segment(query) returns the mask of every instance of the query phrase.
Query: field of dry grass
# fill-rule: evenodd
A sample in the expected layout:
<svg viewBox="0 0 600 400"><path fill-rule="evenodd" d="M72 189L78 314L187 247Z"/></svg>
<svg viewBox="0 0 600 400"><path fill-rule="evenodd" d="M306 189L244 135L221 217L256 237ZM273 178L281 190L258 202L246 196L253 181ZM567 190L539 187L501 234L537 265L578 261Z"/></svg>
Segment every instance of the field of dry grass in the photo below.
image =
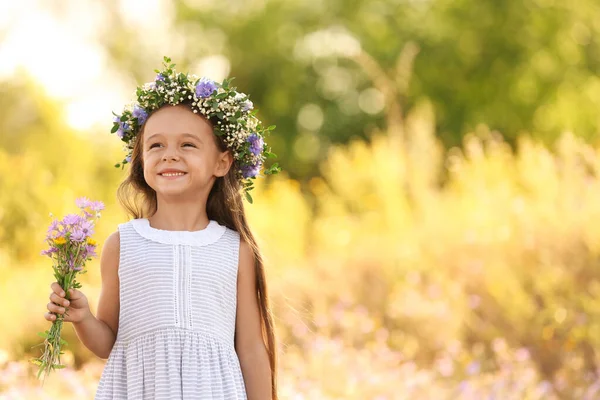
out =
<svg viewBox="0 0 600 400"><path fill-rule="evenodd" d="M463 147L444 150L434 136L431 111L424 105L407 118L404 140L393 133L374 133L369 143L358 141L332 151L322 166L322 176L302 185L282 175L258 187L248 216L264 250L280 341L280 390L282 399L574 399L600 398L598 374L600 329L600 152L566 133L551 150L524 136L513 150L498 135L481 129L465 138ZM0 253L0 291L10 299L20 299L6 307L0 325L0 399L71 399L92 398L104 363L79 345L70 326L64 333L71 344L64 360L70 368L56 372L41 389L33 377L35 370L25 363L38 339L35 333L47 328L43 316L52 276L42 257L31 267L11 265L10 256ZM123 218L115 203L103 198L109 206L99 225L99 244ZM99 290L98 261L91 263L83 289L95 306ZM44 227L32 233L32 252L40 252Z"/></svg>

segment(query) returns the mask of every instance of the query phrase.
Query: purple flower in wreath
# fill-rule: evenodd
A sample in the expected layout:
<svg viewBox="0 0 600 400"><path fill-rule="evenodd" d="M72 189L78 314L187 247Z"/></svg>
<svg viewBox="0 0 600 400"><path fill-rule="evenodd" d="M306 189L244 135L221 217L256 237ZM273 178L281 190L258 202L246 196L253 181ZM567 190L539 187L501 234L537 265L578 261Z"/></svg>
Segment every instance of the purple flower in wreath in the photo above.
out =
<svg viewBox="0 0 600 400"><path fill-rule="evenodd" d="M245 112L249 111L253 109L253 102L249 100L247 100L241 103L242 109Z"/></svg>
<svg viewBox="0 0 600 400"><path fill-rule="evenodd" d="M242 176L245 178L249 178L256 177L259 173L262 165L260 162L254 165L248 165L244 166L241 168L242 172Z"/></svg>
<svg viewBox="0 0 600 400"><path fill-rule="evenodd" d="M123 139L124 136L126 131L129 130L129 124L125 122L121 122L120 125L120 126L116 133L119 137L119 138Z"/></svg>
<svg viewBox="0 0 600 400"><path fill-rule="evenodd" d="M140 125L140 126L144 124L148 117L148 113L142 108L140 106L136 105L133 110L132 114L138 121L138 125Z"/></svg>
<svg viewBox="0 0 600 400"><path fill-rule="evenodd" d="M255 133L252 133L247 139L247 140L250 144L250 149L251 153L255 155L259 155L263 150L264 144L262 137L261 137Z"/></svg>
<svg viewBox="0 0 600 400"><path fill-rule="evenodd" d="M196 85L196 89L195 93L198 98L206 98L210 96L216 89L217 91L217 86L215 82L203 76Z"/></svg>

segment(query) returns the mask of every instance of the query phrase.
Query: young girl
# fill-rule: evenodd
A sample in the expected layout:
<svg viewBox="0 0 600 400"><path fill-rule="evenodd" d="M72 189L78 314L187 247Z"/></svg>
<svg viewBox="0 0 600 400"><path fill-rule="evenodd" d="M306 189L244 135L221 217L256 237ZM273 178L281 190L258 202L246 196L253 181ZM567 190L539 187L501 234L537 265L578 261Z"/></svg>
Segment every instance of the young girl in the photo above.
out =
<svg viewBox="0 0 600 400"><path fill-rule="evenodd" d="M125 142L129 153L123 163L130 163L129 175L118 189L118 199L133 218L108 237L102 251L101 264L102 287L96 317L91 313L87 298L80 290L70 290L67 296L57 282L53 283L46 319L52 322L58 314L65 314L65 321L72 322L81 341L97 356L107 359L96 394L95 400L144 399L276 399L276 370L274 328L269 308L263 263L254 238L248 227L241 195L248 192L266 157L272 156L262 138L271 128L264 129L252 111L252 104L246 95L236 92L226 79L222 84L175 72L169 59L165 57L165 68L153 82L137 89L137 103L115 118L114 132ZM280 169L275 165L264 173L275 173Z"/></svg>

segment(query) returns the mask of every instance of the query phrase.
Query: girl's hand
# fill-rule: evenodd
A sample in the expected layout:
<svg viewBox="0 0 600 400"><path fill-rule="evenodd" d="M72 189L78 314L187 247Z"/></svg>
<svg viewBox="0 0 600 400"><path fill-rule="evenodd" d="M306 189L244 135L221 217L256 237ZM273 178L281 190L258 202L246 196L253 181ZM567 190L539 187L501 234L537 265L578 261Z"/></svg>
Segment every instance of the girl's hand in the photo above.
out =
<svg viewBox="0 0 600 400"><path fill-rule="evenodd" d="M58 282L54 282L51 286L52 292L49 297L51 302L47 304L47 309L50 311L43 315L47 321L55 321L57 316L54 314L64 314L64 321L67 322L78 323L92 315L89 306L87 297L80 291L76 289L70 289L69 294L70 300L65 299L65 294Z"/></svg>

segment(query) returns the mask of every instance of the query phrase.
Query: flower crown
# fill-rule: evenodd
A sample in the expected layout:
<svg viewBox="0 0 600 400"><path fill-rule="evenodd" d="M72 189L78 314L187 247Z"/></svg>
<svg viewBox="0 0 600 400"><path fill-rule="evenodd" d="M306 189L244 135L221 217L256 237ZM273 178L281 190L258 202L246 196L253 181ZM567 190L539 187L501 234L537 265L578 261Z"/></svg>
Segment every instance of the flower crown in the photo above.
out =
<svg viewBox="0 0 600 400"><path fill-rule="evenodd" d="M131 162L131 157L136 137L151 113L166 104L175 105L183 103L190 105L193 112L200 114L212 123L215 135L222 137L227 147L232 153L238 167L237 176L243 184L245 195L249 202L253 202L248 193L253 187L253 180L257 177L266 158L276 157L264 141L264 137L274 129L274 125L264 128L258 119L252 103L246 94L238 92L229 84L233 78L223 80L220 84L205 77L199 78L192 74L176 73L170 58L164 56L163 71L155 70L157 74L155 81L136 88L137 101L125 108L121 115L114 113L114 122L111 133L116 133L125 144L127 155L122 162L115 165L117 168ZM264 171L264 175L275 174L281 170L276 162L270 168Z"/></svg>

